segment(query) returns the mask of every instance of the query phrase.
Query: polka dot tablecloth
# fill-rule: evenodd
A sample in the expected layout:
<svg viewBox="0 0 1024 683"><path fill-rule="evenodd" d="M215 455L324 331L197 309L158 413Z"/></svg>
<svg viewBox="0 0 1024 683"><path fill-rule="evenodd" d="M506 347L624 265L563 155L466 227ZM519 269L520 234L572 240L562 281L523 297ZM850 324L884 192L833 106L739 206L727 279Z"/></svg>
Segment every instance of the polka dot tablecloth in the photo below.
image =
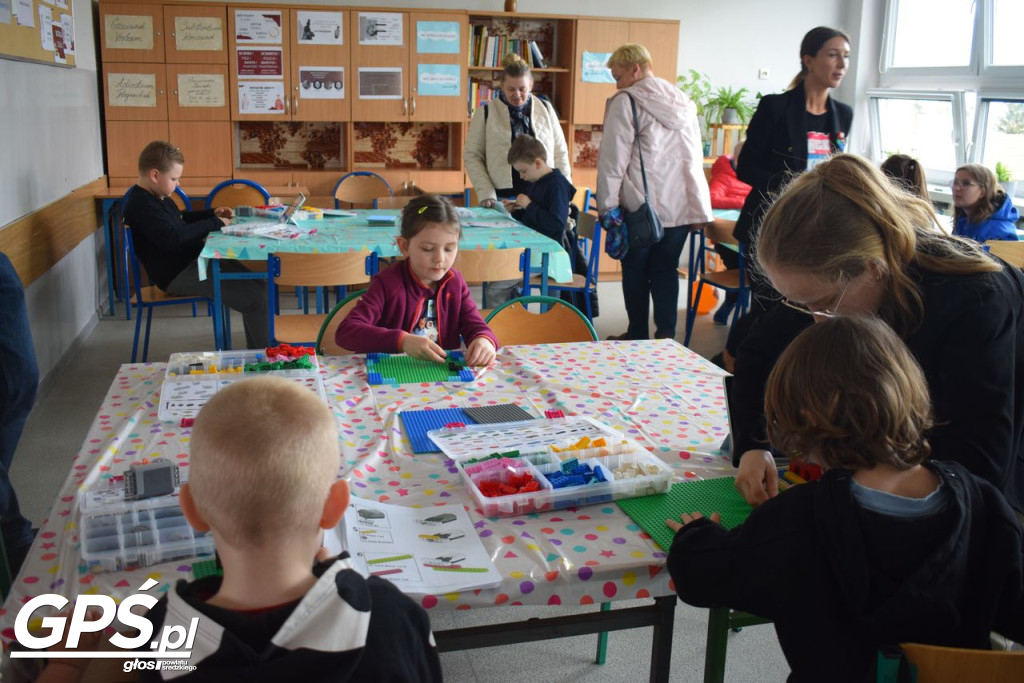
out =
<svg viewBox="0 0 1024 683"><path fill-rule="evenodd" d="M732 474L731 462L717 450L729 429L722 371L672 340L506 347L499 351L497 363L469 383L418 383L393 386L368 386L362 356L323 358L322 370L327 398L340 427L341 474L349 477L354 496L418 508L455 503L466 505L482 541L505 579L495 588L437 595L413 595L427 610L462 609L500 605L581 605L670 594L672 590L665 566L665 554L616 504L604 504L515 517L484 518L475 510L453 463L441 454L413 455L397 414L405 410L478 406L512 402L539 416L549 409L596 418L645 446L674 469L676 482ZM165 364L122 365L81 448L0 615L2 637L11 639L18 608L34 595L55 592L71 598L79 594L130 595L149 577L158 581L161 593L179 579L191 579L191 559L118 572L90 572L80 560L77 494L123 472L132 461L163 456L179 462L187 479L190 430L156 418Z"/></svg>

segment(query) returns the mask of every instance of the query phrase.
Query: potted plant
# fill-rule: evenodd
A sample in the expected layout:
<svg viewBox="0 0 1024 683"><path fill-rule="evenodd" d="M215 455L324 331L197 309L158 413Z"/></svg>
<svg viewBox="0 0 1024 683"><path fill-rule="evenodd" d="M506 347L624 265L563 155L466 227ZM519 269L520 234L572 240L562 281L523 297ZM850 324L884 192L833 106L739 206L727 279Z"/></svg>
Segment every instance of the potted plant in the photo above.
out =
<svg viewBox="0 0 1024 683"><path fill-rule="evenodd" d="M711 144L708 133L705 111L706 101L711 92L710 80L707 74L690 68L687 76L677 76L677 85L695 104L699 121L704 149L704 156L709 156Z"/></svg>
<svg viewBox="0 0 1024 683"><path fill-rule="evenodd" d="M745 87L734 90L730 87L726 86L718 88L712 96L705 101L704 106L705 115L709 119L716 119L725 124L746 123L754 113L754 105L745 98L749 91Z"/></svg>
<svg viewBox="0 0 1024 683"><path fill-rule="evenodd" d="M1013 177L1012 171L1005 165L1001 162L997 162L995 168L997 179L1007 195L1014 198L1017 188L1017 182Z"/></svg>

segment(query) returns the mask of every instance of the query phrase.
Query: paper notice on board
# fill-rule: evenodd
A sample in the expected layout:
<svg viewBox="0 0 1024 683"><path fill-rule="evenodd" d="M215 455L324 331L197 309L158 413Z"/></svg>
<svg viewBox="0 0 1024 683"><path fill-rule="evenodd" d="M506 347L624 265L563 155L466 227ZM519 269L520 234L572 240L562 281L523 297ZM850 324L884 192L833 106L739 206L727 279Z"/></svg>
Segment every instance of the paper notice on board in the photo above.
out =
<svg viewBox="0 0 1024 683"><path fill-rule="evenodd" d="M606 65L611 56L611 53L597 53L584 51L582 54L582 74L581 81L591 83L615 83L610 70Z"/></svg>
<svg viewBox="0 0 1024 683"><path fill-rule="evenodd" d="M416 21L416 48L418 54L458 54L460 50L460 27L458 22Z"/></svg>
<svg viewBox="0 0 1024 683"><path fill-rule="evenodd" d="M57 7L63 9L67 9L68 7L68 0L55 0L54 3Z"/></svg>
<svg viewBox="0 0 1024 683"><path fill-rule="evenodd" d="M224 35L223 20L218 17L200 17L178 16L174 18L175 26L175 46L178 51L220 51L223 47L223 39Z"/></svg>
<svg viewBox="0 0 1024 683"><path fill-rule="evenodd" d="M283 81L238 81L239 114L285 114L284 98L285 94Z"/></svg>
<svg viewBox="0 0 1024 683"><path fill-rule="evenodd" d="M299 10L297 14L298 19L296 28L299 43L306 45L344 45L343 12L326 12L304 11Z"/></svg>
<svg viewBox="0 0 1024 683"><path fill-rule="evenodd" d="M304 99L344 99L344 67L323 67L299 66L300 97Z"/></svg>
<svg viewBox="0 0 1024 683"><path fill-rule="evenodd" d="M53 38L54 48L54 62L58 64L67 64L66 53L63 36L63 25L59 22L51 22L51 30Z"/></svg>
<svg viewBox="0 0 1024 683"><path fill-rule="evenodd" d="M282 22L282 12L273 10L240 10L235 10L235 26L236 42L243 43L265 43L280 44L282 40L281 30Z"/></svg>
<svg viewBox="0 0 1024 683"><path fill-rule="evenodd" d="M32 0L16 0L15 4L13 7L17 15L18 25L30 27L35 27L35 13Z"/></svg>
<svg viewBox="0 0 1024 683"><path fill-rule="evenodd" d="M359 67L358 72L359 83L358 89L359 99L403 99L402 67Z"/></svg>
<svg viewBox="0 0 1024 683"><path fill-rule="evenodd" d="M404 15L399 13L380 13L360 12L358 17L359 45L383 45L402 46L404 42Z"/></svg>
<svg viewBox="0 0 1024 683"><path fill-rule="evenodd" d="M237 75L241 78L265 78L269 77L278 78L283 78L283 65L282 48L268 48L242 47L236 49L237 67Z"/></svg>
<svg viewBox="0 0 1024 683"><path fill-rule="evenodd" d="M105 20L105 44L107 48L139 50L152 50L154 45L154 38L153 17L141 15L106 15Z"/></svg>
<svg viewBox="0 0 1024 683"><path fill-rule="evenodd" d="M223 107L225 103L225 79L223 74L196 74L180 73L177 77L178 103L180 107Z"/></svg>
<svg viewBox="0 0 1024 683"><path fill-rule="evenodd" d="M107 79L108 105L112 107L157 107L156 78L155 74L137 73L109 73Z"/></svg>
<svg viewBox="0 0 1024 683"><path fill-rule="evenodd" d="M0 0L0 24L11 24L12 12L11 0Z"/></svg>
<svg viewBox="0 0 1024 683"><path fill-rule="evenodd" d="M62 14L60 18L63 30L63 35L66 54L73 55L75 54L75 37L73 17L67 14Z"/></svg>
<svg viewBox="0 0 1024 683"><path fill-rule="evenodd" d="M43 50L54 51L55 48L52 29L52 17L51 8L43 5L38 5L38 10L41 46Z"/></svg>

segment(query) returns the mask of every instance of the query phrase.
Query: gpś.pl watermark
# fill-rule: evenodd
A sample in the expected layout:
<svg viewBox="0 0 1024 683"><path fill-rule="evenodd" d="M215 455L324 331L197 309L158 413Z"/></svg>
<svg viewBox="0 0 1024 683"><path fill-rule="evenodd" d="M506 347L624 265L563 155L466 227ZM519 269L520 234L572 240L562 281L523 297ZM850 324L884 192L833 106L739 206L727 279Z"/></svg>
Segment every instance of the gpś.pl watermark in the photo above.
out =
<svg viewBox="0 0 1024 683"><path fill-rule="evenodd" d="M154 629L149 619L130 610L137 605L151 610L158 602L158 598L145 592L157 585L157 581L149 579L135 593L117 604L112 597L101 595L80 595L76 600L70 617L58 616L44 616L40 622L45 635L36 635L29 631L29 623L36 611L44 606L62 610L69 604L68 598L55 594L39 595L26 602L17 615L14 628L17 641L26 649L9 652L12 658L72 658L77 659L100 658L124 659L127 651L131 651L133 659L125 661L123 670L192 670L196 667L188 663L198 627L199 617L192 618L188 628L180 625L164 626L158 639L153 639ZM115 616L121 624L138 630L137 636L117 632L110 637L110 644L121 650L90 651L76 650L82 634L102 631L113 623ZM60 643L65 636L67 628L65 650L52 652L45 649ZM139 651L148 643L152 652Z"/></svg>

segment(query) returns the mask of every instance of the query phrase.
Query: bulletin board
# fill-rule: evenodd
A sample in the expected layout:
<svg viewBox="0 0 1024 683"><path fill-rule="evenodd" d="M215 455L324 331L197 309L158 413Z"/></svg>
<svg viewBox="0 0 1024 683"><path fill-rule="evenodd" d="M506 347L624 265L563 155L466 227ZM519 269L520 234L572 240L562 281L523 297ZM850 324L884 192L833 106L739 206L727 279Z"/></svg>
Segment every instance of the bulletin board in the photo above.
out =
<svg viewBox="0 0 1024 683"><path fill-rule="evenodd" d="M73 0L0 0L0 57L38 62L65 67L75 67L75 37L73 7Z"/></svg>

